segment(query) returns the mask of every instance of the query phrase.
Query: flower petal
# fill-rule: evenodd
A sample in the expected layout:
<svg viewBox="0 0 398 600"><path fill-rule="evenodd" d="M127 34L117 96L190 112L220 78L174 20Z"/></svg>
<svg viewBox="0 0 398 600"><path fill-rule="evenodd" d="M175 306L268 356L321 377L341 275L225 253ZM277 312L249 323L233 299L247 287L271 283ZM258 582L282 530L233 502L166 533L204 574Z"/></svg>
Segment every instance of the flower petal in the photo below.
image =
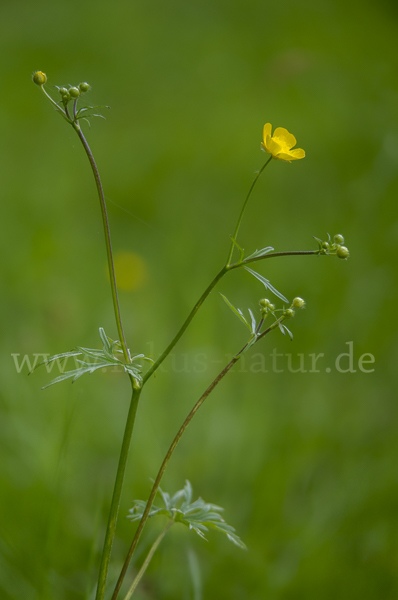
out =
<svg viewBox="0 0 398 600"><path fill-rule="evenodd" d="M277 155L274 155L274 158L279 160L288 161L286 162L291 162L291 157L290 155L286 153L281 152Z"/></svg>
<svg viewBox="0 0 398 600"><path fill-rule="evenodd" d="M293 160L297 160L305 157L305 154L304 150L300 149L296 149L287 152L285 151L281 151L275 158L290 162Z"/></svg>
<svg viewBox="0 0 398 600"><path fill-rule="evenodd" d="M275 157L273 158L278 158L278 153L279 153L284 150L285 150L278 142L274 137L267 136L266 144L267 150L270 153Z"/></svg>
<svg viewBox="0 0 398 600"><path fill-rule="evenodd" d="M266 143L266 139L268 135L271 136L272 130L272 125L269 123L268 123L264 125L263 132L263 139L265 145Z"/></svg>
<svg viewBox="0 0 398 600"><path fill-rule="evenodd" d="M264 140L261 144L262 147L264 151L265 151L268 153L272 153L272 151L269 146L270 143L272 139L270 135L269 134L264 136Z"/></svg>
<svg viewBox="0 0 398 600"><path fill-rule="evenodd" d="M288 150L289 150L294 146L296 145L296 138L291 134L285 128L279 127L274 131L274 138L278 138L280 140L281 144L285 145Z"/></svg>
<svg viewBox="0 0 398 600"><path fill-rule="evenodd" d="M305 152L303 149L297 148L299 149L294 149L289 152L289 153L293 160L305 158Z"/></svg>

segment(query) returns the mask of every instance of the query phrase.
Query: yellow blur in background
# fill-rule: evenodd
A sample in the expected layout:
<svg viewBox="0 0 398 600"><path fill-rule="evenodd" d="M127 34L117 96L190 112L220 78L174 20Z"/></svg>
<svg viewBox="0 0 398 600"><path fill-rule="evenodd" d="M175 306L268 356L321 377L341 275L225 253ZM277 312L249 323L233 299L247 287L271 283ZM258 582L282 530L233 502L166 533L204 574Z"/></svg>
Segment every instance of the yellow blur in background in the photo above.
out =
<svg viewBox="0 0 398 600"><path fill-rule="evenodd" d="M143 259L138 254L127 251L117 251L114 256L114 261L115 271L118 289L129 292L139 290L147 283L148 277L147 267ZM108 266L106 266L107 279L109 280L109 275Z"/></svg>

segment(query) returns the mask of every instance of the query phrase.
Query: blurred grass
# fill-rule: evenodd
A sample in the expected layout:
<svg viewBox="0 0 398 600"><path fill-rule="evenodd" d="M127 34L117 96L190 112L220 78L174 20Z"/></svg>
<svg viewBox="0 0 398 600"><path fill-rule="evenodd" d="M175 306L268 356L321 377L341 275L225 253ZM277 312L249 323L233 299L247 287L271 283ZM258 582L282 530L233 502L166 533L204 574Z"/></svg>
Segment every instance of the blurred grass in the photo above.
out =
<svg viewBox="0 0 398 600"><path fill-rule="evenodd" d="M165 489L179 489L188 477L197 493L226 508L226 516L250 548L246 554L211 535L209 545L173 530L149 571L138 598L192 598L186 547L192 545L200 563L204 599L285 600L303 598L390 600L397 598L397 440L395 299L397 295L396 256L398 225L396 213L398 148L397 11L395 2L311 1L273 3L261 1L143 2L4 2L0 6L2 89L0 109L2 161L3 230L0 239L2 270L0 433L1 467L0 594L3 599L81 599L94 583L99 550L128 401L128 382L110 373L39 391L49 378L45 372L17 374L10 353L61 352L78 345L96 347L99 325L115 338L100 219L92 176L77 139L30 82L31 71L46 70L51 85L90 81L92 104L110 104L106 122L94 121L87 134L102 174L109 207L115 251L138 254L147 271L141 288L120 293L126 332L132 351L160 353L227 256L228 239L252 177L264 159L259 149L264 122L292 130L308 158L292 165L273 163L257 186L242 227L240 241L249 251L271 244L279 250L311 249L313 237L342 232L351 251L351 260L300 258L270 260L258 268L284 295L305 297L308 307L293 321L294 342L273 335L262 347L269 373L251 373L255 356L228 377L198 415L172 461L164 483ZM245 336L215 291L163 369L147 387L139 411L114 558L122 561L133 527L123 519L133 498L145 496L169 443L184 415L232 352L240 348ZM255 308L264 291L247 273L234 272L217 287L238 306ZM325 353L320 373L290 373L282 360L283 373L272 373L270 354L275 347L279 354L293 353L293 367L298 368L298 354ZM374 373L324 371L347 346L353 340L355 362L364 352L375 355ZM144 545L155 538L155 524L145 534Z"/></svg>

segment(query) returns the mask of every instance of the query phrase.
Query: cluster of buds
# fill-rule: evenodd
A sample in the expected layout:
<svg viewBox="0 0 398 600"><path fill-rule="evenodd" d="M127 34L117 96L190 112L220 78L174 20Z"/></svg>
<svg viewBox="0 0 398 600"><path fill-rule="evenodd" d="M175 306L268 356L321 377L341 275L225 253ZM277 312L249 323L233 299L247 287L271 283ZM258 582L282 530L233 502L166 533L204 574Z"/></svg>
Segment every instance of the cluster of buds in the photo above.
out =
<svg viewBox="0 0 398 600"><path fill-rule="evenodd" d="M305 301L299 297L295 297L290 307L282 310L282 313L285 318L290 318L294 317L295 313L295 309L301 309L305 308ZM276 313L275 306L266 298L260 300L260 310L262 318L265 319L270 313L272 314Z"/></svg>
<svg viewBox="0 0 398 600"><path fill-rule="evenodd" d="M275 305L271 303L268 299L265 298L260 300L259 305L260 303L260 310L263 320L269 313L273 314L275 310Z"/></svg>
<svg viewBox="0 0 398 600"><path fill-rule="evenodd" d="M70 100L76 100L80 95L85 93L90 90L90 85L86 82L82 82L77 86L70 86L69 88L63 87L59 87L57 88L61 96L62 103L66 106Z"/></svg>
<svg viewBox="0 0 398 600"><path fill-rule="evenodd" d="M335 255L339 258L343 259L347 259L350 255L348 248L344 244L344 237L340 234L335 234L332 242L330 235L328 234L328 241L323 241L315 237L319 245L319 254L328 255Z"/></svg>
<svg viewBox="0 0 398 600"><path fill-rule="evenodd" d="M90 90L90 85L86 82L81 82L78 86L60 87L56 86L61 96L62 103L66 106L70 100L76 100L80 95L85 93ZM44 86L47 82L47 76L44 72L36 71L32 77L34 83L40 86Z"/></svg>

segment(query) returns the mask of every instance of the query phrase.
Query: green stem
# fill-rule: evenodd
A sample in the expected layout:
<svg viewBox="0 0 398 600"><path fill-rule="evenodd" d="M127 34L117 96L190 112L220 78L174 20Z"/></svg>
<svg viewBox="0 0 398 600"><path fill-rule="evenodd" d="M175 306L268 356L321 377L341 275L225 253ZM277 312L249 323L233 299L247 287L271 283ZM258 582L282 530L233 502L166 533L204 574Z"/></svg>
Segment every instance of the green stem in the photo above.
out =
<svg viewBox="0 0 398 600"><path fill-rule="evenodd" d="M116 527L124 478L136 413L141 390L134 389L134 383L132 377L130 377L133 389L129 412L126 423L113 492L101 560L97 589L96 600L103 600L105 592L109 563ZM74 117L72 124L80 139L88 157L94 176L99 198L104 230L111 288L115 316L120 342L126 362L131 363L130 353L127 346L122 324L112 250L110 230L104 193L97 165L87 141L79 125L76 121L76 101L73 108ZM70 117L68 111L66 116Z"/></svg>
<svg viewBox="0 0 398 600"><path fill-rule="evenodd" d="M130 363L131 359L127 346L123 329L121 318L116 279L112 250L110 230L104 193L98 169L92 153L87 141L78 123L74 120L72 124L79 137L88 157L94 176L99 197L105 237L108 265L115 316L119 337L126 362Z"/></svg>
<svg viewBox="0 0 398 600"><path fill-rule="evenodd" d="M145 383L156 371L175 346L210 293L221 278L229 271L246 265L258 261L273 257L286 256L293 256L314 255L320 253L316 250L314 251L298 251L276 252L268 254L264 256L248 259L229 265L225 265L212 281L193 308L183 325L166 349L158 359L147 372L143 378L143 383ZM262 168L264 169L266 165Z"/></svg>
<svg viewBox="0 0 398 600"><path fill-rule="evenodd" d="M229 266L231 261L237 237L242 219L249 199L254 188L260 176L272 159L272 154L257 174L250 188L243 205L237 222L233 236L230 250L227 261L227 266Z"/></svg>
<svg viewBox="0 0 398 600"><path fill-rule="evenodd" d="M131 401L126 423L116 476L111 504L105 538L100 567L96 597L96 600L103 600L105 591L108 569L118 514L122 489L133 429L141 390L133 389Z"/></svg>
<svg viewBox="0 0 398 600"><path fill-rule="evenodd" d="M215 277L203 293L193 308L182 326L167 348L147 372L143 378L143 385L150 378L159 367L175 346L204 302L219 280L224 276L228 269L225 265Z"/></svg>
<svg viewBox="0 0 398 600"><path fill-rule="evenodd" d="M145 572L156 550L163 538L169 530L174 523L171 519L155 541L150 550L141 568L135 578L129 590L124 599L125 600L129 600L133 594L138 584Z"/></svg>
<svg viewBox="0 0 398 600"><path fill-rule="evenodd" d="M44 87L42 84L41 89L42 91L46 97L65 120L67 120L70 124L71 122L70 118L68 118L66 111L61 108L51 97L47 92Z"/></svg>
<svg viewBox="0 0 398 600"><path fill-rule="evenodd" d="M163 476L170 460L182 436L195 415L203 404L209 395L241 357L249 343L246 343L242 349L238 352L217 376L202 395L187 416L177 433L169 448L160 468L154 483L148 500L134 537L123 566L113 594L111 600L116 600L118 595L132 557L137 546L148 517ZM287 318L282 316L258 336L256 343ZM263 320L261 320L258 326L257 333L262 326Z"/></svg>
<svg viewBox="0 0 398 600"><path fill-rule="evenodd" d="M310 251L295 251L275 252L267 254L266 255L252 258L248 258L233 264L229 265L228 270L232 270L246 265L251 263L256 262L270 258L285 256L295 256L318 255L320 250L312 250Z"/></svg>

